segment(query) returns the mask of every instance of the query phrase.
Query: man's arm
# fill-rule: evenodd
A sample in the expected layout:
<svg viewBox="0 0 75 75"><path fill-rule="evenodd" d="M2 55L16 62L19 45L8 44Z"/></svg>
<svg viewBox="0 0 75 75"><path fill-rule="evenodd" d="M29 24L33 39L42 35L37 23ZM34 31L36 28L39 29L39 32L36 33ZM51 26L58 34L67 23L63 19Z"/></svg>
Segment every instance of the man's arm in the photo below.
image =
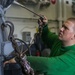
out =
<svg viewBox="0 0 75 75"><path fill-rule="evenodd" d="M60 69L60 72L64 72L67 71L65 72L69 71L74 68L75 62L75 56L73 51L69 51L63 54L63 55L49 58L45 57L40 57L32 56L28 56L27 58L30 63L32 67L35 71L39 71L41 74L41 72L44 73L51 72L49 73L59 72Z"/></svg>
<svg viewBox="0 0 75 75"><path fill-rule="evenodd" d="M42 32L42 36L41 36L44 43L47 44L51 49L52 46L58 38L58 36L50 31L48 27L48 25L45 25L43 28Z"/></svg>
<svg viewBox="0 0 75 75"><path fill-rule="evenodd" d="M52 48L52 44L53 45L55 41L58 37L57 35L51 32L50 31L48 27L48 21L47 17L43 16L42 20L40 17L38 21L39 27L41 27L42 31L42 36L41 36L44 43L48 45L50 47L51 46Z"/></svg>

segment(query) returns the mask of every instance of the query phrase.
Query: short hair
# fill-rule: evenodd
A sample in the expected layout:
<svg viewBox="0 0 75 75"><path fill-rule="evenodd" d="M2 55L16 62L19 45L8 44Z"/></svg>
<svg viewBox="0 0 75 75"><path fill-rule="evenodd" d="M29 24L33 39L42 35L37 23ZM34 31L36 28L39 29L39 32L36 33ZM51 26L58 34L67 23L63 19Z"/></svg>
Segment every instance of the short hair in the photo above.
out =
<svg viewBox="0 0 75 75"><path fill-rule="evenodd" d="M71 18L66 19L72 22L73 24L74 22L74 32L75 30L75 18L73 17L69 17Z"/></svg>
<svg viewBox="0 0 75 75"><path fill-rule="evenodd" d="M71 17L66 20L74 21L75 23L75 18L73 17Z"/></svg>

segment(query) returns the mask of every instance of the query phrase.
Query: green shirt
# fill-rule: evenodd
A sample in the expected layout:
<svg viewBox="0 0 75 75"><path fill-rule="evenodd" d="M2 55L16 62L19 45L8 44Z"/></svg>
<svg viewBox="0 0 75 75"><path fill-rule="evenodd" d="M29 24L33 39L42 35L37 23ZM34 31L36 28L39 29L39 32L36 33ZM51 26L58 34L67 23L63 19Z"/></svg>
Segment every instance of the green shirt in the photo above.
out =
<svg viewBox="0 0 75 75"><path fill-rule="evenodd" d="M49 48L50 46L51 52L51 56L49 57L42 57L32 56L28 56L27 58L31 65L34 70L39 72L40 73L44 73L46 75L75 75L75 45L64 47L63 48L62 43L58 38L58 36L54 34L49 31L48 26L46 26L43 28L42 37L43 41L48 45Z"/></svg>

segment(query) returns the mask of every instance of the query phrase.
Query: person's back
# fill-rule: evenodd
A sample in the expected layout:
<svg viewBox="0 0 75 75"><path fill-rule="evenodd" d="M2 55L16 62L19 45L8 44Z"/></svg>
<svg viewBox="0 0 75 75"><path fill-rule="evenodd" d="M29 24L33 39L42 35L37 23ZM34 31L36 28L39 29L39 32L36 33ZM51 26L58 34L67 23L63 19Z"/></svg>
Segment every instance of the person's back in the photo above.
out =
<svg viewBox="0 0 75 75"><path fill-rule="evenodd" d="M13 58L7 61L5 61L3 65L4 65L4 75L23 75L21 66L18 62L17 64L16 60Z"/></svg>
<svg viewBox="0 0 75 75"><path fill-rule="evenodd" d="M22 75L22 70L19 64L17 63L7 63L4 68L4 75Z"/></svg>

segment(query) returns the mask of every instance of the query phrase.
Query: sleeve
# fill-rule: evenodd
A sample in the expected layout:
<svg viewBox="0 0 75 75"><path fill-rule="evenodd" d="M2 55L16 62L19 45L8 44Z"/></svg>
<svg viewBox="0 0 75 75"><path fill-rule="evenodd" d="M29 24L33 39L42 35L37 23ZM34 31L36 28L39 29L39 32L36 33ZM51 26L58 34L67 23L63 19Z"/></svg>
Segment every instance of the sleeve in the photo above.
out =
<svg viewBox="0 0 75 75"><path fill-rule="evenodd" d="M58 38L59 37L55 34L49 31L51 30L48 29L48 25L45 25L43 28L42 32L42 36L41 36L44 43L48 45L48 47L50 47L51 48L54 43Z"/></svg>
<svg viewBox="0 0 75 75"><path fill-rule="evenodd" d="M41 73L48 72L55 72L53 71L57 72L55 71L59 72L57 71L62 71L62 72L66 70L67 71L71 70L72 69L73 69L74 64L75 66L75 55L73 55L75 52L74 53L70 51L69 51L64 54L60 56L52 57L51 58L45 57L40 57L32 56L28 56L28 60L30 63L32 67L35 71L39 71L40 73L43 72Z"/></svg>

